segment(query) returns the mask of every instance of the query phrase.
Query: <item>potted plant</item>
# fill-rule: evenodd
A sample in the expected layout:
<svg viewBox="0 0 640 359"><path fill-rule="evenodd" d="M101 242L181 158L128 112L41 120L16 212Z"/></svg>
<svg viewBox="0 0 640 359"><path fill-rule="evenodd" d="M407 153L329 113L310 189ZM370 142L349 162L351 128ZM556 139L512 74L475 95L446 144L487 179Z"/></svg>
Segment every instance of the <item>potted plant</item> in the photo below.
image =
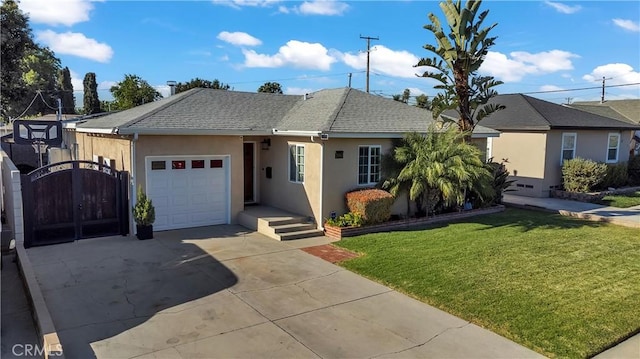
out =
<svg viewBox="0 0 640 359"><path fill-rule="evenodd" d="M148 198L140 186L137 192L137 201L133 208L133 215L136 227L137 238L141 240L153 238L153 224L155 220L155 210L152 203L152 200Z"/></svg>

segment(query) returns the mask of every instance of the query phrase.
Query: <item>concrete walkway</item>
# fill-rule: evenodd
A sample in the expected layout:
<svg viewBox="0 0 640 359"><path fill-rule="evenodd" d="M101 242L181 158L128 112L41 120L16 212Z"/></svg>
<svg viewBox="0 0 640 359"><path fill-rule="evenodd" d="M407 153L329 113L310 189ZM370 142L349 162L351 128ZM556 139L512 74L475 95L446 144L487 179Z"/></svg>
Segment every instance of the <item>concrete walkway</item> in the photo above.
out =
<svg viewBox="0 0 640 359"><path fill-rule="evenodd" d="M0 306L1 310L0 335L1 340L0 357L4 359L15 358L36 358L38 357L32 349L39 345L38 337L31 311L15 259L15 253L3 255L2 261L3 261L0 280L1 286Z"/></svg>
<svg viewBox="0 0 640 359"><path fill-rule="evenodd" d="M527 208L542 209L559 213L563 215L597 221L601 221L634 228L640 228L640 206L625 208L612 207L589 203L553 198L545 198L527 197L508 194L504 194L503 204Z"/></svg>
<svg viewBox="0 0 640 359"><path fill-rule="evenodd" d="M298 249L328 243L326 236L280 243L238 226L216 226L156 233L156 239L141 241L125 237L103 238L26 250L29 256L67 358L332 358L536 358L540 355L489 331L401 294Z"/></svg>

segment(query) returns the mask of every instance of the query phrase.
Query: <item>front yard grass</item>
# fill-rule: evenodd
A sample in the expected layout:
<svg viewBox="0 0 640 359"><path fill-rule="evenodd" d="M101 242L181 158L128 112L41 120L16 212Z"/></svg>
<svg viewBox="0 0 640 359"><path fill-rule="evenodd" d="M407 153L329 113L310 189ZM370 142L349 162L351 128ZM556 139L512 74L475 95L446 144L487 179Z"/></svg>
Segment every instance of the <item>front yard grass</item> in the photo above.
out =
<svg viewBox="0 0 640 359"><path fill-rule="evenodd" d="M463 220L459 222L433 226L428 229L372 234L344 239L335 245L365 254L361 257L340 263L346 268L361 274L492 331L550 357L589 357L640 330L640 237L638 229L563 217L555 214L517 209L508 209L502 213Z"/></svg>
<svg viewBox="0 0 640 359"><path fill-rule="evenodd" d="M604 198L597 203L601 204L619 208L627 208L640 205L640 191L635 191L637 192L631 193L614 195L610 195L603 197Z"/></svg>

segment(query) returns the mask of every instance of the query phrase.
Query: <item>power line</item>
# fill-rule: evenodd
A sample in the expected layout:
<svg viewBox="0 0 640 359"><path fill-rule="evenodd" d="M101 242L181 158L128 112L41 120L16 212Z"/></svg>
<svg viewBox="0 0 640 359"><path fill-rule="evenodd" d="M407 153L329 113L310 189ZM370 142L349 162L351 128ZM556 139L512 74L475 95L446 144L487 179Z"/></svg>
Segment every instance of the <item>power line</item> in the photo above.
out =
<svg viewBox="0 0 640 359"><path fill-rule="evenodd" d="M544 91L526 92L521 93L523 94L538 94L549 93L566 92L577 91L586 90L601 89L602 87L603 86L598 86L596 87L591 87L577 88L571 89L549 90ZM636 83L623 84L615 85L611 85L607 86L607 88L632 86L640 85L640 82Z"/></svg>
<svg viewBox="0 0 640 359"><path fill-rule="evenodd" d="M250 81L232 82L227 82L227 84L232 85L246 84L255 83L276 82L296 80L302 80L315 78L330 77L342 76L347 75L351 73L363 73L366 71L354 71L350 72L347 72L331 74L316 75L310 76L306 76L302 78L301 77L285 78L279 79L257 80Z"/></svg>

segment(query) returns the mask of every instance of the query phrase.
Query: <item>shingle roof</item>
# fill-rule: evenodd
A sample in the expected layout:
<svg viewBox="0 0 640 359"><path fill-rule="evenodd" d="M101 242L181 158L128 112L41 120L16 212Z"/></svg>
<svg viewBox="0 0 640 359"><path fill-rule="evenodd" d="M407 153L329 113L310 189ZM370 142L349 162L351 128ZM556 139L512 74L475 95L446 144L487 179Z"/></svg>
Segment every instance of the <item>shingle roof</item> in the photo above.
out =
<svg viewBox="0 0 640 359"><path fill-rule="evenodd" d="M89 120L76 127L88 131L92 129L117 129L118 133L203 133L221 131L267 132L273 129L295 131L314 131L345 134L360 133L383 133L400 134L411 131L425 131L433 119L430 111L405 104L350 88L344 88L323 90L303 96L262 93L254 93L205 89L198 88L190 90L164 99L96 119ZM496 135L496 131L479 126L474 133Z"/></svg>
<svg viewBox="0 0 640 359"><path fill-rule="evenodd" d="M495 112L480 122L484 126L499 130L524 130L529 131L557 129L640 129L639 126L623 119L618 119L583 111L520 94L509 94L494 97L489 103L504 105L505 109Z"/></svg>
<svg viewBox="0 0 640 359"><path fill-rule="evenodd" d="M579 102L575 102L568 106L582 110L614 118L620 118L621 115L623 119L630 120L635 123L640 123L640 99L628 99L624 100L614 100L606 101L602 103L598 101Z"/></svg>

